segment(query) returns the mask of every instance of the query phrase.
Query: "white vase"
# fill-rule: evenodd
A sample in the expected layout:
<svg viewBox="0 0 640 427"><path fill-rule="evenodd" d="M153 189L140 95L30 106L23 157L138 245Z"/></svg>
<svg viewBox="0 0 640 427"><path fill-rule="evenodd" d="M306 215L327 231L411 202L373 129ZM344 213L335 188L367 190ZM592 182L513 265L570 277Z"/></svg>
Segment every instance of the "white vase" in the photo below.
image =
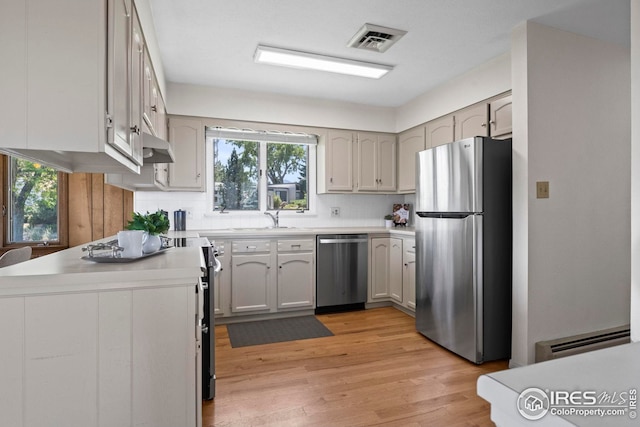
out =
<svg viewBox="0 0 640 427"><path fill-rule="evenodd" d="M392 228L393 226L393 222L394 224L393 220L386 220L385 218L385 224L386 228Z"/></svg>
<svg viewBox="0 0 640 427"><path fill-rule="evenodd" d="M143 244L142 248L143 254L149 254L157 251L160 249L162 242L159 235L151 235L147 234L146 239Z"/></svg>

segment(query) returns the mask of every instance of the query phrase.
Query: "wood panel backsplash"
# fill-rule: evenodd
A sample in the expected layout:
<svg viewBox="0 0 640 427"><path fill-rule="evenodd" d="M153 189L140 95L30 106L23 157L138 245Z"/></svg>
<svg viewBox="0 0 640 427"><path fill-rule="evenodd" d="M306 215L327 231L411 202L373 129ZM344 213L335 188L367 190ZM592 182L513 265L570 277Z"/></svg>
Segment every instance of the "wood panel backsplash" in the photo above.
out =
<svg viewBox="0 0 640 427"><path fill-rule="evenodd" d="M133 192L116 187L104 183L104 175L93 173L75 173L69 175L69 246L75 246L106 237L114 235L125 227L128 221L132 219L133 207Z"/></svg>

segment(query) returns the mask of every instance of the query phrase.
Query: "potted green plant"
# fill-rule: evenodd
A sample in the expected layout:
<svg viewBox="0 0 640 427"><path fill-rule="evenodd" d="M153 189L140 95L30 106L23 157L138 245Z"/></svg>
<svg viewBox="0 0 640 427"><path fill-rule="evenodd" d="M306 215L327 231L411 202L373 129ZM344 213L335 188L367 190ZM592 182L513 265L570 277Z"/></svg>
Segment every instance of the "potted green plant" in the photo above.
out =
<svg viewBox="0 0 640 427"><path fill-rule="evenodd" d="M133 212L133 219L127 223L127 230L141 230L145 231L147 235L143 244L143 253L151 253L160 249L162 243L159 235L168 232L170 224L169 220L161 210L159 210L154 213L141 214L137 212Z"/></svg>
<svg viewBox="0 0 640 427"><path fill-rule="evenodd" d="M385 221L385 225L387 228L391 228L393 225L393 215L389 214L388 214L384 216Z"/></svg>

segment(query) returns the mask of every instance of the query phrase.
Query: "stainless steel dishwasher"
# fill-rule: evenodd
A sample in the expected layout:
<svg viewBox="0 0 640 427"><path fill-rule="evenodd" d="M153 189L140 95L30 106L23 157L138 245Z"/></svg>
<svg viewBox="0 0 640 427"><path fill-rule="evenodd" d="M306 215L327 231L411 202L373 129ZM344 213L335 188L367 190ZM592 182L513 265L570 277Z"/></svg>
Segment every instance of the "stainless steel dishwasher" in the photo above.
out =
<svg viewBox="0 0 640 427"><path fill-rule="evenodd" d="M323 313L359 309L363 309L367 298L368 260L368 236L364 234L332 234L332 235L317 235L316 270L316 313Z"/></svg>

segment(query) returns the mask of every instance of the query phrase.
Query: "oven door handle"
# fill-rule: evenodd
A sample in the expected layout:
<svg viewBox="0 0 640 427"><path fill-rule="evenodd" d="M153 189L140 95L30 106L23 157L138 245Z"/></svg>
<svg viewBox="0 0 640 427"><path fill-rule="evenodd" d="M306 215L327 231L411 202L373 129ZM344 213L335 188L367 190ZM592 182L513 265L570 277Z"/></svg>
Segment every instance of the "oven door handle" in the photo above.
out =
<svg viewBox="0 0 640 427"><path fill-rule="evenodd" d="M216 274L220 272L221 270L222 269L220 260L216 257L214 257L215 263L214 274Z"/></svg>

